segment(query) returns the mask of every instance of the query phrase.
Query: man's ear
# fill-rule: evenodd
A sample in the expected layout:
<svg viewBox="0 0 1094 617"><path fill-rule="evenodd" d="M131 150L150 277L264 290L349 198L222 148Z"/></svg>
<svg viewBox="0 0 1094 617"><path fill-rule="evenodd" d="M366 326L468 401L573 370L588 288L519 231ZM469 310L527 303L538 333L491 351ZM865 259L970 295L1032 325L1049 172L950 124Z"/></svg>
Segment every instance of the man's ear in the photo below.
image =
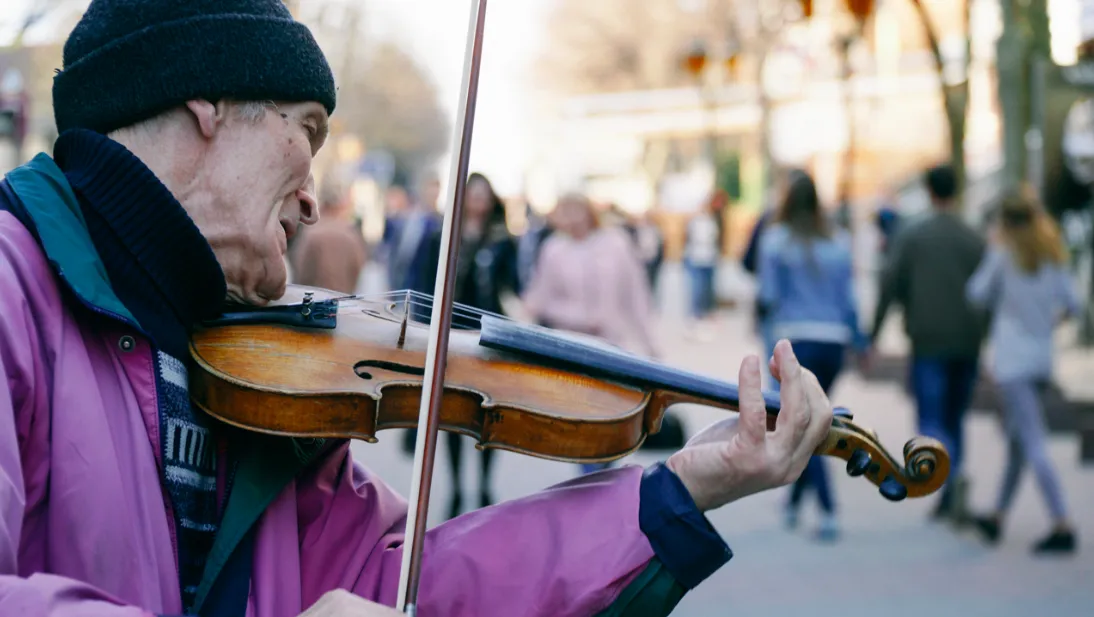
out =
<svg viewBox="0 0 1094 617"><path fill-rule="evenodd" d="M228 110L228 103L224 101L216 103L205 100L191 100L186 103L188 110L192 113L200 131L206 139L211 139L227 118Z"/></svg>

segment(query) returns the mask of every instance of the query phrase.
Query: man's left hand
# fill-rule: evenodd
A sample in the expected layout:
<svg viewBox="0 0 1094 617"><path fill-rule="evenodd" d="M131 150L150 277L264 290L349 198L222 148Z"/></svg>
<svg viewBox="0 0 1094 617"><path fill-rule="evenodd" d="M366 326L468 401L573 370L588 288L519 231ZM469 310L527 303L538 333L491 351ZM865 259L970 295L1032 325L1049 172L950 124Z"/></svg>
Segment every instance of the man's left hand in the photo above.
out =
<svg viewBox="0 0 1094 617"><path fill-rule="evenodd" d="M772 374L780 383L781 407L772 432L767 430L768 416L762 394L759 359L755 356L746 357L739 371L739 414L711 425L693 437L684 448L670 456L666 464L682 481L701 511L708 511L749 495L789 484L799 477L815 450L827 436L833 413L829 400L814 375L799 364L788 341L782 340L776 346L770 365Z"/></svg>

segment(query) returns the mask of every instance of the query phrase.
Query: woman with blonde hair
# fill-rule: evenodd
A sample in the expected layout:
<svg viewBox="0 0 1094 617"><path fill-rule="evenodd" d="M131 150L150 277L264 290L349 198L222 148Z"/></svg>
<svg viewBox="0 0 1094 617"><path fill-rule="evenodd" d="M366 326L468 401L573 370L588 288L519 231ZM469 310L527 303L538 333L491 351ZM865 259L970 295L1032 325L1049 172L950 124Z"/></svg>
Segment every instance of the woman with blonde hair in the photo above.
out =
<svg viewBox="0 0 1094 617"><path fill-rule="evenodd" d="M1005 429L1009 440L1008 459L994 514L973 519L977 527L988 542L995 543L1000 539L1000 528L1012 502L1024 464L1029 461L1055 523L1051 532L1033 547L1035 552L1069 552L1075 549L1075 534L1068 520L1061 486L1047 451L1047 434L1039 392L1051 377L1053 366L1053 331L1062 316L1078 316L1081 307L1067 270L1067 257L1057 225L1041 207L1031 191L1009 194L1002 203L993 244L967 286L968 300L994 313L989 341L992 349L992 371L1003 401Z"/></svg>

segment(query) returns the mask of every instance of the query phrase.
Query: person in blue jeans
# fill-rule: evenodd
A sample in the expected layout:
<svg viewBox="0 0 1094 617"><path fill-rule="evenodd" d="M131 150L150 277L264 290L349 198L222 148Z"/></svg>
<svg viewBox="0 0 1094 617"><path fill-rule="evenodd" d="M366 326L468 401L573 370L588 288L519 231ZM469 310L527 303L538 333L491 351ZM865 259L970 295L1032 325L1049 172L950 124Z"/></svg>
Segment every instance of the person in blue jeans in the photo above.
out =
<svg viewBox="0 0 1094 617"><path fill-rule="evenodd" d="M842 370L848 349L865 351L868 341L859 326L850 247L845 237L832 229L821 207L813 179L802 170L790 173L783 203L760 238L757 265L758 288L757 303L764 329L765 345L784 338L789 340L802 366L813 373L827 394ZM801 476L791 487L786 513L788 526L795 527L804 492L811 487L816 490L822 514L818 535L819 539L832 540L838 536L835 503L824 459L814 455ZM778 392L778 382L773 382L773 389Z"/></svg>
<svg viewBox="0 0 1094 617"><path fill-rule="evenodd" d="M691 296L690 313L695 330L694 334L703 339L708 338L707 328L716 307L715 278L719 262L721 258L725 232L724 225L724 212L729 198L723 190L716 190L704 209L693 216L686 227L684 254L684 264L689 275Z"/></svg>
<svg viewBox="0 0 1094 617"><path fill-rule="evenodd" d="M961 523L967 521L967 481L963 478L964 422L979 372L979 353L986 333L987 313L971 304L966 297L966 285L983 259L986 244L982 236L964 221L956 205L958 187L956 177L950 165L940 165L927 170L924 180L932 201L932 210L922 217L902 224L889 248L883 269L871 340L876 341L890 307L900 304L911 349L909 385L917 407L920 434L940 440L950 455L951 471L933 516Z"/></svg>

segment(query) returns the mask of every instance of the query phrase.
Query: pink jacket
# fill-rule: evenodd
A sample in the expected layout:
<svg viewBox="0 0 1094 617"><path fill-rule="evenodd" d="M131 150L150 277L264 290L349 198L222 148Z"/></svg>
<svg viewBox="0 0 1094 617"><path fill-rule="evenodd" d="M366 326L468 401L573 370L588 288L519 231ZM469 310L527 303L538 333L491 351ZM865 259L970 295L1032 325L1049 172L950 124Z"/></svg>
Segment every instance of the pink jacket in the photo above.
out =
<svg viewBox="0 0 1094 617"><path fill-rule="evenodd" d="M82 298L73 272L93 270L95 256L70 258L70 269L49 261L30 232L8 212L0 211L0 372L8 386L0 392L0 615L38 617L128 617L181 613L172 521L159 479L157 406L150 344L120 322L97 315L99 303ZM419 613L424 616L592 615L608 607L655 555L638 522L641 468L627 467L570 481L529 497L473 512L431 529L426 540ZM398 493L353 460L345 442L300 477L284 486L258 520L254 551L254 567L246 614L250 617L293 617L330 589L343 588L388 605L395 605L406 503Z"/></svg>
<svg viewBox="0 0 1094 617"><path fill-rule="evenodd" d="M523 299L528 310L539 320L554 328L598 336L611 343L637 353L657 355L658 351L652 335L652 295L643 265L632 242L623 230L615 226L597 230L580 241L562 233L554 233L544 242L528 288Z"/></svg>

